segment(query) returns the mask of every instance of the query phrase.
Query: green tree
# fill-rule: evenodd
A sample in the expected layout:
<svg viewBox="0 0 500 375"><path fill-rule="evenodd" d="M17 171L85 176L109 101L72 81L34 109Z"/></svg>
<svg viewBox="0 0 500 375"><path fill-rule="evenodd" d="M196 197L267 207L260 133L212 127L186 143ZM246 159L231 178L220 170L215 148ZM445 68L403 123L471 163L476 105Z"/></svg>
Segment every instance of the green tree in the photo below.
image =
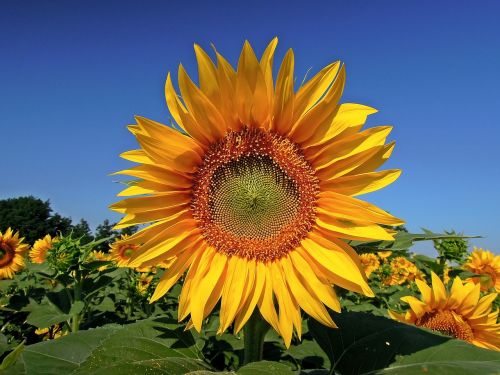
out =
<svg viewBox="0 0 500 375"><path fill-rule="evenodd" d="M93 236L89 225L87 221L83 219L79 219L81 220L76 224L72 226L72 227L73 238L80 238L82 244L86 244L92 241L93 240Z"/></svg>
<svg viewBox="0 0 500 375"><path fill-rule="evenodd" d="M25 237L26 241L31 244L38 239L48 234L55 236L60 232L67 233L71 230L71 219L57 214L52 214L49 200L46 201L30 196L20 197L0 200L0 231L4 231L9 227L20 232L21 236Z"/></svg>

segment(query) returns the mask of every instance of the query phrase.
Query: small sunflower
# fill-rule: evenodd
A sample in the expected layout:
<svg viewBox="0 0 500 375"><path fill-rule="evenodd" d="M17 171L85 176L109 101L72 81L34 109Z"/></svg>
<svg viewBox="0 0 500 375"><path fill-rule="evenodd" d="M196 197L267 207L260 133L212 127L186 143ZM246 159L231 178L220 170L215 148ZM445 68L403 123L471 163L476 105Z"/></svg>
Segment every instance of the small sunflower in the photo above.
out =
<svg viewBox="0 0 500 375"><path fill-rule="evenodd" d="M425 281L415 280L422 295L421 300L411 296L402 297L401 300L409 304L410 308L406 313L400 313L389 311L389 315L394 319L407 323L431 329L456 338L467 341L479 347L500 351L500 325L497 321L499 310L492 312L492 304L498 293L492 293L480 298L480 286L472 283L463 284L459 277L455 278L450 291L447 291L444 284L436 274L432 273L432 289Z"/></svg>
<svg viewBox="0 0 500 375"><path fill-rule="evenodd" d="M0 230L0 279L12 279L15 273L24 268L25 264L23 257L28 248L28 245L23 243L24 238L19 238L19 232L14 233L12 229L8 228L3 234Z"/></svg>
<svg viewBox="0 0 500 375"><path fill-rule="evenodd" d="M378 258L375 254L371 253L365 253L360 255L360 261L363 268L367 277L369 277L372 272L376 270L380 267L380 262Z"/></svg>
<svg viewBox="0 0 500 375"><path fill-rule="evenodd" d="M141 179L123 191L120 196L136 196L111 205L112 209L125 215L116 228L153 223L120 243L140 243L141 247L131 258L130 266L157 265L165 260L174 259L163 275L151 300L161 298L187 271L179 301L179 319L183 320L189 315L196 330L200 331L204 319L221 299L219 332L224 332L234 321L234 331L238 333L257 307L265 320L282 335L288 347L294 331L301 336L301 309L328 327L335 325L324 305L339 312L340 306L332 285L373 296L357 254L344 240L393 240L394 232L385 226L398 226L404 222L373 205L353 197L382 188L396 180L400 174L399 170L376 171L392 154L394 143L384 144L392 128L384 126L361 130L368 115L377 112L372 108L357 104L339 104L345 81L344 65L337 61L325 67L295 92L294 55L291 48L286 54L274 82L272 65L277 39L273 39L259 61L248 41L244 43L236 71L217 51L217 66L213 63L207 53L195 44L199 75L198 87L180 65L178 79L181 96L176 93L169 73L165 87L166 99L171 115L182 131L141 117L136 117L137 124L129 126L141 148L123 153L122 158L141 164L119 173Z"/></svg>
<svg viewBox="0 0 500 375"><path fill-rule="evenodd" d="M463 269L483 276L470 278L470 281L481 284L481 290L485 291L495 287L496 292L500 292L500 255L495 255L490 251L479 248L474 248L466 263L463 265Z"/></svg>
<svg viewBox="0 0 500 375"><path fill-rule="evenodd" d="M57 237L52 238L48 233L44 238L36 240L29 253L30 258L33 263L37 263L39 264L43 263L46 259L48 251L52 248L54 243L58 241Z"/></svg>
<svg viewBox="0 0 500 375"><path fill-rule="evenodd" d="M109 255L111 260L112 260L120 267L128 267L129 262L133 254L138 251L139 247L137 244L128 242L129 236L127 235L122 235L119 239L115 240L115 242L110 245L110 251Z"/></svg>
<svg viewBox="0 0 500 375"><path fill-rule="evenodd" d="M110 261L112 260L110 254L105 253L102 251L93 250L91 254L91 257L93 260L107 262L105 261ZM99 266L98 271L105 271L103 270L107 269L108 265L104 265L100 267Z"/></svg>
<svg viewBox="0 0 500 375"><path fill-rule="evenodd" d="M147 292L150 285L153 279L153 276L146 273L141 273L138 278L137 281L136 288L139 294L143 295Z"/></svg>
<svg viewBox="0 0 500 375"><path fill-rule="evenodd" d="M392 251L379 251L381 252L377 252L377 254L383 262L386 262L388 258L392 255Z"/></svg>
<svg viewBox="0 0 500 375"><path fill-rule="evenodd" d="M422 272L410 261L404 257L396 257L391 260L390 265L391 273L382 279L383 284L388 285L401 285L406 282L410 282L418 279L422 280L424 276Z"/></svg>

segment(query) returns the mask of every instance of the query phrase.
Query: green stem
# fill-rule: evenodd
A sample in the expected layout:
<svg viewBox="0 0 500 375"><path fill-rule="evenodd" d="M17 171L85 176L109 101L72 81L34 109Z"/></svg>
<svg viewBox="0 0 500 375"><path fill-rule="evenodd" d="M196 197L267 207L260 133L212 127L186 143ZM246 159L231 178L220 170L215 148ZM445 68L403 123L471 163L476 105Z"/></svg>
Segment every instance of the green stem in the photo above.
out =
<svg viewBox="0 0 500 375"><path fill-rule="evenodd" d="M81 321L81 317L79 313L77 313L72 315L71 322L71 331L76 333L79 329L80 321ZM74 294L73 303L78 302L76 301L81 301L81 285L80 281L75 281L74 290Z"/></svg>
<svg viewBox="0 0 500 375"><path fill-rule="evenodd" d="M244 359L243 363L245 364L262 360L263 354L264 339L266 334L270 327L266 321L262 317L259 311L256 309L248 321L245 325L243 330L244 334Z"/></svg>

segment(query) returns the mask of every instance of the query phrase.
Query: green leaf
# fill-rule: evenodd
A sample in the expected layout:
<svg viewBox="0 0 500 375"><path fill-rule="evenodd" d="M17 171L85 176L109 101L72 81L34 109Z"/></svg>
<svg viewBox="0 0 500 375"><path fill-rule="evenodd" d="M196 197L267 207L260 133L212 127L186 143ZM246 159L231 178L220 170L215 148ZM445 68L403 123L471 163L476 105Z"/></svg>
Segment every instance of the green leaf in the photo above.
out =
<svg viewBox="0 0 500 375"><path fill-rule="evenodd" d="M463 341L456 340L386 318L364 313L349 312L340 314L334 314L333 318L339 328L335 329L328 328L310 319L309 323L310 331L329 358L333 365L334 370L341 375L381 374L422 374L429 370L429 374L465 374L498 374L500 367L500 353L476 347Z"/></svg>
<svg viewBox="0 0 500 375"><path fill-rule="evenodd" d="M377 241L373 242L351 241L349 245L363 248L365 252L368 248L372 248L375 250L390 250L394 251L399 250L406 250L410 248L415 241L419 241L443 239L454 239L461 238L459 239L472 238L478 238L481 236L467 236L461 235L439 234L430 232L421 234L414 234L402 231L399 231L394 237L395 241Z"/></svg>
<svg viewBox="0 0 500 375"><path fill-rule="evenodd" d="M177 324L174 320L163 318L159 318L152 320L144 320L128 325L110 325L99 328L73 333L55 340L47 341L25 347L15 366L7 370L6 374L28 374L32 375L53 374L120 375L144 373L165 374L183 374L192 371L209 369L202 359L199 349L196 346L193 335Z"/></svg>
<svg viewBox="0 0 500 375"><path fill-rule="evenodd" d="M26 309L30 312L26 320L27 323L32 325L38 328L47 328L55 324L63 322L70 318L70 315L63 312L55 305L46 298L45 297L40 304L38 304L32 300L30 304Z"/></svg>
<svg viewBox="0 0 500 375"><path fill-rule="evenodd" d="M267 361L259 361L250 363L238 369L237 374L244 375L293 375L294 373L289 366L277 362Z"/></svg>
<svg viewBox="0 0 500 375"><path fill-rule="evenodd" d="M25 347L24 342L22 342L11 352L5 357L0 365L0 370L4 371L5 370L13 365L20 356L22 353Z"/></svg>

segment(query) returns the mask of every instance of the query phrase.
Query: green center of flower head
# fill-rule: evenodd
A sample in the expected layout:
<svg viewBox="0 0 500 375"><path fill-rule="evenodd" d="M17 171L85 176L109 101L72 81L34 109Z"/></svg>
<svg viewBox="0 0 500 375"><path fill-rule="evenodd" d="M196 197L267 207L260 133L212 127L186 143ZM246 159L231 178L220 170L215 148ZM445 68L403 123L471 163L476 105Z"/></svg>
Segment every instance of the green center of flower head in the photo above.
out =
<svg viewBox="0 0 500 375"><path fill-rule="evenodd" d="M218 168L212 177L210 206L212 213L213 220L225 230L240 237L261 238L268 238L276 235L283 227L291 222L295 216L299 205L299 194L296 184L286 174L270 157L252 155L242 157L237 160L232 161Z"/></svg>
<svg viewBox="0 0 500 375"><path fill-rule="evenodd" d="M1 247L0 248L0 260L2 260L6 255L7 253L8 252Z"/></svg>
<svg viewBox="0 0 500 375"><path fill-rule="evenodd" d="M128 248L123 251L123 255L128 258L132 256L133 252L134 252L132 248Z"/></svg>

